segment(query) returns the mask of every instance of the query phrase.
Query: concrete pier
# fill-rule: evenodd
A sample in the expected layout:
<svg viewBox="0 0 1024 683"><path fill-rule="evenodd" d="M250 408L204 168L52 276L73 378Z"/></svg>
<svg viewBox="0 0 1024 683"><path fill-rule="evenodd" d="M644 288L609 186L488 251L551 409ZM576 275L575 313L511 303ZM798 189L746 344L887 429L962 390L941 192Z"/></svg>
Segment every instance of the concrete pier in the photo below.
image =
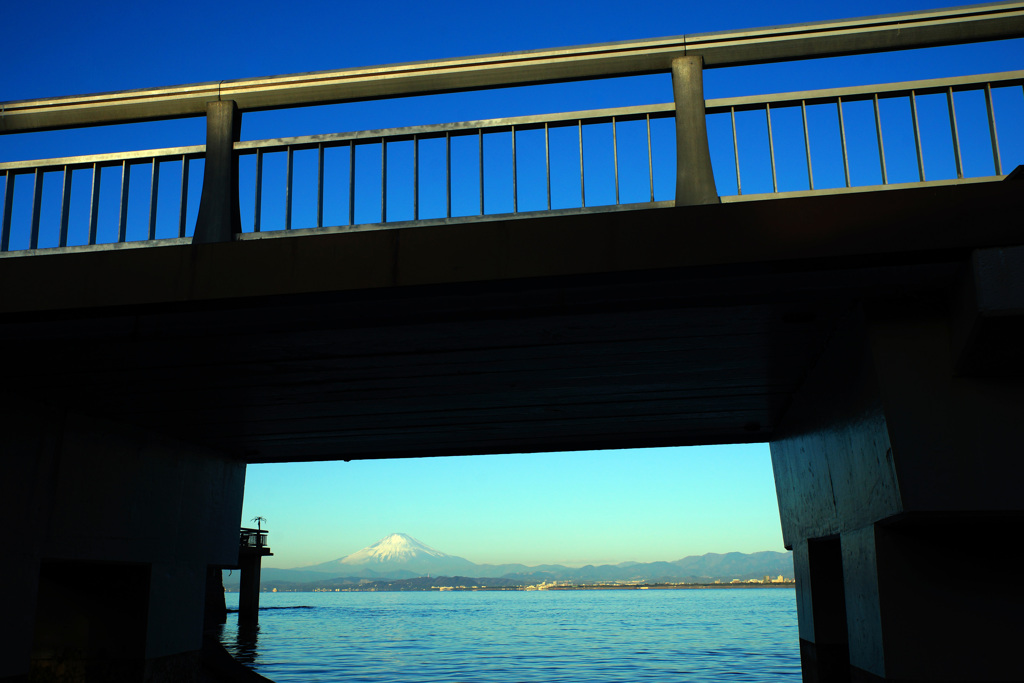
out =
<svg viewBox="0 0 1024 683"><path fill-rule="evenodd" d="M211 449L183 443L132 426L92 417L6 393L0 396L0 430L4 435L4 483L0 511L5 518L23 520L10 528L0 572L0 584L8 588L0 634L4 655L0 659L0 681L40 680L125 682L130 681L195 681L201 651L207 566L233 564L246 465Z"/></svg>
<svg viewBox="0 0 1024 683"><path fill-rule="evenodd" d="M1019 618L1024 599L1013 578L1017 568L1010 560L1024 515L1019 485L1024 476L1019 432L1024 410L1024 386L1015 354L1001 359L994 345L986 343L986 319L997 313L1000 343L1010 341L1013 313L1024 310L1024 292L1016 275L1024 254L1018 249L981 250L974 255L960 290L951 299L867 301L838 329L793 402L771 447L786 546L794 549L804 681L1019 681L1021 664L1017 646L1024 634Z"/></svg>
<svg viewBox="0 0 1024 683"><path fill-rule="evenodd" d="M267 544L267 532L259 529L241 528L238 562L237 566L240 570L239 609L238 619L240 624L245 623L254 624L258 622L261 567L262 557L273 556Z"/></svg>

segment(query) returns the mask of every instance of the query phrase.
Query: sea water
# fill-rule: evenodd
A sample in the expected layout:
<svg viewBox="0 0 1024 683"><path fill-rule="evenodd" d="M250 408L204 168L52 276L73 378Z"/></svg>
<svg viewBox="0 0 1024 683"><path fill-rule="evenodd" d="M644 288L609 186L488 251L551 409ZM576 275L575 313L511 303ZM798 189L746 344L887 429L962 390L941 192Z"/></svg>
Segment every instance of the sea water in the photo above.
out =
<svg viewBox="0 0 1024 683"><path fill-rule="evenodd" d="M800 667L795 597L793 588L733 588L729 589L423 592L262 593L258 628L238 628L237 614L230 614L222 633L222 643L237 658L277 683L348 681L391 683L462 682L476 683L658 681L687 682L752 681L800 681ZM238 608L236 593L227 595L229 609Z"/></svg>

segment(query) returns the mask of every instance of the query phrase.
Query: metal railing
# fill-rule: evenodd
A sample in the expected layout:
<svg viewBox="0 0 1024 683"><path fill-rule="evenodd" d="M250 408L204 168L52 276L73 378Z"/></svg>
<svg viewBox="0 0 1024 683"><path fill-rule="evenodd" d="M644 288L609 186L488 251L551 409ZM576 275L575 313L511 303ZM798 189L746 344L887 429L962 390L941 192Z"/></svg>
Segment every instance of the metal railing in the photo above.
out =
<svg viewBox="0 0 1024 683"><path fill-rule="evenodd" d="M19 176L31 177L30 207L25 224L15 233L22 238L23 249L39 248L44 181L47 176L56 176L60 182L59 229L55 244L45 246L95 245L99 242L124 243L128 241L128 210L132 168L138 166L148 167L149 175L147 204L148 216L144 233L136 239L157 240L157 209L160 192L161 167L171 163L180 164L176 237L183 238L187 235L187 214L192 161L205 157L204 145L154 150L28 161L0 163L0 174L5 178L0 213L0 252L9 251L13 227L15 183ZM115 230L109 239L100 239L99 232L102 178L104 169L120 169ZM89 201L84 233L69 241L69 228L71 213L72 183L76 171L84 171L89 181Z"/></svg>
<svg viewBox="0 0 1024 683"><path fill-rule="evenodd" d="M884 106L905 98L916 149L917 183L935 182L944 172L924 173L934 126L923 126L917 109L922 98L945 97L955 170L942 180L1001 176L1004 163L996 130L997 110L992 91L1021 86L1021 73L706 101L700 69L944 45L1024 36L1024 2L1017 1L818 23L265 78L9 103L0 108L0 134L207 114L207 145L129 153L1 163L0 252L161 240L226 241L241 232L371 224L639 204L648 206L663 199L683 204L879 186L895 186ZM672 73L674 102L670 104L238 143L239 117L248 111L518 85L667 72ZM966 171L961 150L978 146L975 137L965 144L954 96L975 91L984 95L993 161L992 174ZM879 181L860 178L863 163L854 164L847 142L851 107L872 106ZM822 107L835 112L836 143L843 175L821 172L831 154L819 150L831 133L816 124ZM802 141L780 142L778 118L799 110ZM70 217L86 200L71 191L75 174L90 181L85 219ZM730 150L736 192L729 190L720 155L705 154L707 147ZM652 143L652 128L674 117L675 143ZM804 185L783 158L802 145ZM148 166L149 191L132 190L133 167ZM315 211L300 205L301 219L295 220L297 195L315 186ZM763 116L763 139L754 145L744 116ZM191 192L202 175L202 206L193 226ZM300 175L298 155L314 156L315 175ZM283 157L283 177L276 187L266 164ZM730 120L723 144L716 121L724 116ZM180 179L161 184L170 166L179 171ZM111 189L112 168L120 167L119 184ZM676 180L674 196L659 188ZM578 200L570 188L578 172ZM130 211L143 201L149 212ZM176 206L165 197L176 190Z"/></svg>
<svg viewBox="0 0 1024 683"><path fill-rule="evenodd" d="M264 159L276 153L284 157L284 176L277 191L284 204L277 224L269 228L290 230L293 226L293 198L295 194L295 153L305 150L315 151L315 224L299 227L324 227L326 152L337 148L344 153L338 163L344 167L344 185L333 189L335 196L343 199L345 219L340 225L357 225L357 204L377 204L373 223L389 223L389 207L394 190L394 174L401 177L408 202L402 217L415 221L424 218L451 218L456 203L476 209L462 215L515 214L521 212L524 180L532 189L530 208L541 211L622 203L619 131L623 124L636 124L641 128L640 154L647 160L642 171L646 193L638 202L655 202L655 156L667 155L658 166L670 166L672 149L656 151L652 143L651 122L674 117L674 105L670 104L490 120L234 143L234 148L241 158L252 157L255 163L241 190L243 201L251 201L252 217L242 228L258 232L269 229L264 217L266 200ZM597 201L593 190L588 204L587 149L591 147L591 133L607 127L605 143L611 167L600 169L611 179L614 193ZM561 171L554 180L565 187L570 166L578 177L576 200L560 203L553 199L553 166ZM492 206L488 202L489 169L502 164L507 184L498 192L504 196ZM357 170L357 150L369 148L380 161L361 175ZM444 176L434 187L430 211L424 211L424 176L429 174ZM573 139L570 150L563 144L552 161L552 133L567 130ZM401 143L408 143L402 173L391 173L398 156L393 150ZM453 154L453 140L470 142L461 155ZM425 162L421 150L435 141L433 159ZM380 190L376 203L371 193L356 190L364 186ZM524 163L522 150L529 145L532 164ZM522 139L531 131L538 133L530 141ZM468 162L458 169L457 161Z"/></svg>
<svg viewBox="0 0 1024 683"><path fill-rule="evenodd" d="M998 178L1004 176L993 90L1012 90L1024 97L1024 70L1004 73L869 86L706 101L707 116L728 116L732 157L735 174L736 195L744 195L741 157L736 114L742 112L757 112L764 117L761 132L761 154L767 158L771 173L771 194L779 194L773 114L788 109L799 110L802 149L806 172L806 186L800 189L810 191L826 191L838 187L843 188L885 186L891 184L885 144L887 123L891 131L900 125L912 134L916 179L902 185L927 183L926 152L931 150L933 159L940 156L940 146L948 149L955 173L949 175L959 180L972 176L976 178ZM991 172L970 174L965 171L961 139L961 124L958 120L954 94L977 92L983 96L987 132L968 130L975 145L984 135L991 150ZM857 182L851 175L851 164L844 107L858 102L870 103L871 126L874 133L875 161L880 182ZM816 130L809 124L808 109L812 107L831 107L832 116L819 127L833 129L832 148L841 157L842 183L816 184L812 148L812 135ZM919 108L919 97L938 96L945 102L942 125L933 116L927 129L923 128ZM888 122L883 121L880 102L902 100L907 104L903 117L891 116ZM1020 131L1023 123L1018 116L1005 116L1002 121ZM747 159L757 154L751 145L744 149ZM1024 162L1024 158L1011 159L1011 167ZM827 132L819 132L819 139L828 138ZM721 186L724 174L718 173Z"/></svg>
<svg viewBox="0 0 1024 683"><path fill-rule="evenodd" d="M655 175L662 168L665 187L674 183L674 146L652 143L652 123L674 117L673 103L658 105L233 143L237 155L251 162L240 187L241 202L252 210L242 230L255 232L453 218L454 196L467 216L518 214L522 209L522 186L533 187L527 212L622 205L622 126L639 126L641 135L630 135L630 173L634 191L630 205L650 204L671 197L656 193ZM726 173L718 172L719 193L728 199L744 196L742 158L764 156L770 169L771 189L745 198L781 195L773 114L789 109L800 112L800 151L805 163L803 178L792 169L781 184L811 193L890 184L881 101L903 100L908 104L905 125L912 131L917 178L911 184L928 184L924 152L945 136L957 180L972 177L965 172L955 94L977 92L983 96L992 164L990 173L973 174L977 178L998 178L1004 174L996 120L1020 128L1019 117L999 117L992 93L1012 88L1024 96L1024 70L999 74L705 101L706 117L729 117L727 140L712 138L719 148L728 146L735 175L735 193L726 191ZM49 174L61 180L60 228L56 246L75 245L68 238L71 178L74 170L85 170L91 177L86 231L79 231L79 244L96 245L102 170L120 168L115 232L109 235L111 242L128 242L127 217L130 170L137 165L150 167L147 201L148 221L136 240L157 240L157 202L161 164L180 164L175 231L164 230L162 236L184 238L188 235L186 219L192 160L203 159L204 147L191 147L0 164L7 178L4 189L0 251L9 251L14 180L18 175L32 177L31 212L18 240L27 249L38 248L43 177ZM870 103L879 181L858 182L852 174L844 108L858 102ZM816 183L812 138L817 131L808 118L808 108L828 106L833 113L833 148L841 156L842 182ZM295 226L296 152L311 151L315 156L315 219ZM929 95L944 98L948 126L923 130L917 101ZM748 111L763 116L760 145L741 146L737 114ZM284 158L284 173L275 194L280 200L272 213L267 210L268 196L276 191L268 185L264 161L278 155ZM340 150L343 184L328 187L325 181L329 150ZM488 169L503 165L506 185L497 191L504 199L488 204ZM463 138L473 148L462 156L465 168L453 170L452 142ZM379 162L372 168L357 171L357 149L369 149ZM344 205L342 220L327 223L324 219L327 200ZM440 183L435 176L429 211L424 211L423 191L425 175L444 176ZM552 157L553 131L566 131L571 139ZM403 172L388 172L399 160L394 149L407 142ZM609 178L605 188L588 192L588 175ZM553 168L561 170L554 182L562 185L561 202L553 201ZM437 143L432 164L423 160L422 146ZM532 163L525 163L521 151L527 143L533 146ZM575 198L567 201L567 185L576 184ZM636 196L637 175L645 189L643 198ZM406 203L395 209L394 195L404 195ZM538 134L525 144L522 138L533 130ZM396 192L394 176L401 178L402 192ZM1024 159L1010 159L1012 166Z"/></svg>
<svg viewBox="0 0 1024 683"><path fill-rule="evenodd" d="M263 548L267 547L267 538L268 532L265 530L246 528L240 528L240 534L239 545L243 548Z"/></svg>

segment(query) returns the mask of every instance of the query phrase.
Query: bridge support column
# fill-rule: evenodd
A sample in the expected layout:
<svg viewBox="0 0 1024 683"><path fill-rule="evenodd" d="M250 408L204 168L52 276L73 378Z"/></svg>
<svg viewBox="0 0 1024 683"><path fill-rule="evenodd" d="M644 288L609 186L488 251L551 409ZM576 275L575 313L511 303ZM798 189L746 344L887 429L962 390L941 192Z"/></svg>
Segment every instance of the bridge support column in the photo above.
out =
<svg viewBox="0 0 1024 683"><path fill-rule="evenodd" d="M231 241L241 230L238 181L238 158L233 149L233 143L240 140L241 116L234 101L218 101L207 104L207 130L203 190L193 240L194 244Z"/></svg>
<svg viewBox="0 0 1024 683"><path fill-rule="evenodd" d="M1024 630L1018 618L1024 603L1009 556L1019 542L1024 503L1018 486L1024 478L1020 425L1024 422L1024 380L1019 376L957 377L950 331L958 325L956 307L943 302L866 306L838 329L790 407L771 450L786 545L794 550L804 681L1017 681L1023 664L1018 649Z"/></svg>
<svg viewBox="0 0 1024 683"><path fill-rule="evenodd" d="M677 180L675 201L677 206L718 203L719 201L711 164L705 114L702 71L703 63L700 56L677 57L672 62L672 78L676 115Z"/></svg>
<svg viewBox="0 0 1024 683"><path fill-rule="evenodd" d="M239 597L239 608L238 617L239 623L258 624L259 612L261 566L262 554L240 552L239 557L240 576Z"/></svg>
<svg viewBox="0 0 1024 683"><path fill-rule="evenodd" d="M7 590L0 634L4 655L0 660L0 682L36 680L135 682L196 681L199 673L207 566L233 564L236 559L245 465L214 451L193 446L115 422L81 415L53 406L0 393L0 432L3 436L0 512L8 523L0 582Z"/></svg>

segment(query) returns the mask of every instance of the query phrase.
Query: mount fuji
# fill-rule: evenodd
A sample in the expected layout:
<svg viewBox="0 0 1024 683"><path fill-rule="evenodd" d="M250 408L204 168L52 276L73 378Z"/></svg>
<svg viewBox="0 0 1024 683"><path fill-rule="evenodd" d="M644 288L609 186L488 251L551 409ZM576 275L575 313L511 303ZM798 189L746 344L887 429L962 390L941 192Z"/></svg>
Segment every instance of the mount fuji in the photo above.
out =
<svg viewBox="0 0 1024 683"><path fill-rule="evenodd" d="M477 568L476 564L466 559L441 552L404 533L393 533L360 550L335 560L300 568L305 571L328 572L341 576L376 578L384 576L396 578L429 575L467 575Z"/></svg>

